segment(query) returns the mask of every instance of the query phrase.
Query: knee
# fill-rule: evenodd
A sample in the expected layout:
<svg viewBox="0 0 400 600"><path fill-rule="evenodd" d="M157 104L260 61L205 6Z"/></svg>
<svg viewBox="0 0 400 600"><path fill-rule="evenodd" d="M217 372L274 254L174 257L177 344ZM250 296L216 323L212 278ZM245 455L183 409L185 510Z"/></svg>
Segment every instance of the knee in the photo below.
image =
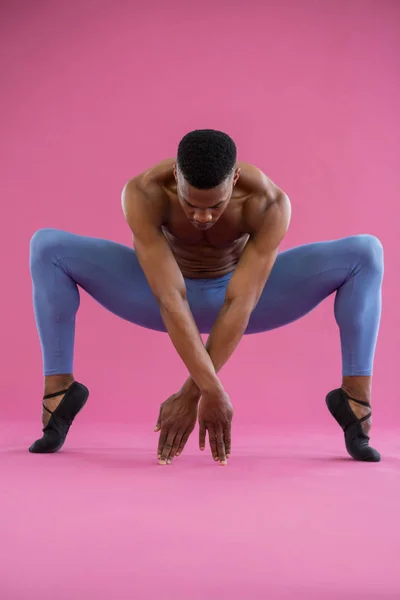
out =
<svg viewBox="0 0 400 600"><path fill-rule="evenodd" d="M383 246L379 239L376 236L368 234L362 234L349 238L352 240L353 248L356 252L359 259L364 265L379 271L383 271L384 259L384 255Z"/></svg>
<svg viewBox="0 0 400 600"><path fill-rule="evenodd" d="M56 229L50 228L43 228L36 231L33 235L30 241L30 255L31 261L38 258L42 259L50 253L53 252L59 240L60 231Z"/></svg>

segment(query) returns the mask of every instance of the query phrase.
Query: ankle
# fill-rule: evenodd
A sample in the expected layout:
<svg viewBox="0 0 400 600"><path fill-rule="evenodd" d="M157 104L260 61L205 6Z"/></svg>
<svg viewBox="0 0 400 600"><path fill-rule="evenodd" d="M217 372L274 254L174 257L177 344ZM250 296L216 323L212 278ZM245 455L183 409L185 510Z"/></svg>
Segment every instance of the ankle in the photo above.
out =
<svg viewBox="0 0 400 600"><path fill-rule="evenodd" d="M346 394L351 397L361 401L366 402L370 404L371 400L371 377L363 376L345 376L342 381L342 385L341 387Z"/></svg>
<svg viewBox="0 0 400 600"><path fill-rule="evenodd" d="M55 393L62 390L67 389L74 381L73 374L61 374L57 375L45 376L44 387L44 395Z"/></svg>
<svg viewBox="0 0 400 600"><path fill-rule="evenodd" d="M348 401L350 408L356 417L358 419L362 419L371 413L370 392L359 388L355 386L348 385L342 384L341 388L346 394L349 398ZM361 426L365 434L369 435L371 429L372 423L371 417L362 422ZM357 400L368 403L368 406L361 405L356 402L352 402L351 398L355 398Z"/></svg>
<svg viewBox="0 0 400 600"><path fill-rule="evenodd" d="M341 388L349 398L350 402L352 397L353 398L362 402L366 402L370 407L371 403L371 398L370 394L364 391L352 388L352 387L342 385Z"/></svg>

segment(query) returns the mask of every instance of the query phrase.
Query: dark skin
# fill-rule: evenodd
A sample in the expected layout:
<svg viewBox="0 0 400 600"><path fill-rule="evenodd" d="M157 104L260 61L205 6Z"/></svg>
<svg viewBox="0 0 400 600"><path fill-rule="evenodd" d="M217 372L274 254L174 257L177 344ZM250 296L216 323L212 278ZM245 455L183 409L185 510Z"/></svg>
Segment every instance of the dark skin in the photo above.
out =
<svg viewBox="0 0 400 600"><path fill-rule="evenodd" d="M233 413L232 404L217 374L236 348L246 328L251 312L256 305L277 256L278 247L288 228L291 211L288 196L256 167L239 161L234 172L219 186L211 190L198 190L188 185L177 168L175 159L167 159L129 181L122 192L122 204L125 217L133 233L135 247L138 258L160 307L160 311L173 344L188 369L190 375L179 391L168 398L161 406L155 431L159 431L158 457L161 464L168 464L182 452L198 418L200 427L199 446L204 451L207 431L213 458L225 466L231 453L231 425ZM186 300L184 278L215 278L234 271L227 289L225 300L205 347ZM351 396L370 403L372 377L343 377L342 388ZM71 373L46 376L44 394L51 394L68 387L74 379ZM349 402L358 419L368 413L369 408ZM49 409L54 411L64 395L45 400ZM370 421L364 421L363 428L367 434L370 429ZM43 412L43 425L47 424L49 413Z"/></svg>
<svg viewBox="0 0 400 600"><path fill-rule="evenodd" d="M159 305L166 328L177 351L188 369L190 376L179 391L162 404L156 430L160 432L158 455L161 464L168 464L173 458L181 453L198 417L200 426L199 445L204 451L207 431L213 458L225 465L231 453L231 425L233 413L232 404L218 376L218 372L233 353L246 329L252 311L255 307L277 256L278 247L288 228L291 210L288 196L257 168L245 163L238 163L233 173L219 186L210 190L197 190L186 182L173 158L161 163L130 181L124 189L122 199L124 214L133 234L137 256ZM208 339L204 346L187 302L184 278L214 278L235 271L227 288L225 301Z"/></svg>

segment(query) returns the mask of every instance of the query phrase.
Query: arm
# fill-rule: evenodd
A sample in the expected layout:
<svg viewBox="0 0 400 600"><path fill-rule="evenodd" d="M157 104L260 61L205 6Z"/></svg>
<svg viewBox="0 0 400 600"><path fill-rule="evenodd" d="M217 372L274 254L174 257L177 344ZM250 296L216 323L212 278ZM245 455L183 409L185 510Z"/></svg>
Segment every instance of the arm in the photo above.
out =
<svg viewBox="0 0 400 600"><path fill-rule="evenodd" d="M289 199L279 188L272 203L268 205L261 219L256 219L260 222L256 230L249 240L227 288L225 301L207 341L206 348L213 363L216 373L220 370L233 353L246 329L252 312L257 304L278 254L278 247L288 228L291 214L291 208ZM186 389L194 389L194 382L189 379L185 384Z"/></svg>
<svg viewBox="0 0 400 600"><path fill-rule="evenodd" d="M158 302L162 318L173 344L189 371L192 379L201 393L222 389L211 359L205 348L187 302L185 282L171 250L161 230L164 201L157 183L147 182L145 186L134 180L125 186L122 195L122 205L125 217L133 233L137 257L149 284Z"/></svg>

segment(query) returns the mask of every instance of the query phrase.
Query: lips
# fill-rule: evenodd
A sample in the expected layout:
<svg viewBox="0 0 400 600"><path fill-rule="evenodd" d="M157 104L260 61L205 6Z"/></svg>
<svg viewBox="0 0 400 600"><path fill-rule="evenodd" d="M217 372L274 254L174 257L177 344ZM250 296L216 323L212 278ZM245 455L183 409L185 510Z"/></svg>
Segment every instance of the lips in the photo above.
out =
<svg viewBox="0 0 400 600"><path fill-rule="evenodd" d="M199 223L191 221L192 224L195 228L200 229L208 229L214 223Z"/></svg>

